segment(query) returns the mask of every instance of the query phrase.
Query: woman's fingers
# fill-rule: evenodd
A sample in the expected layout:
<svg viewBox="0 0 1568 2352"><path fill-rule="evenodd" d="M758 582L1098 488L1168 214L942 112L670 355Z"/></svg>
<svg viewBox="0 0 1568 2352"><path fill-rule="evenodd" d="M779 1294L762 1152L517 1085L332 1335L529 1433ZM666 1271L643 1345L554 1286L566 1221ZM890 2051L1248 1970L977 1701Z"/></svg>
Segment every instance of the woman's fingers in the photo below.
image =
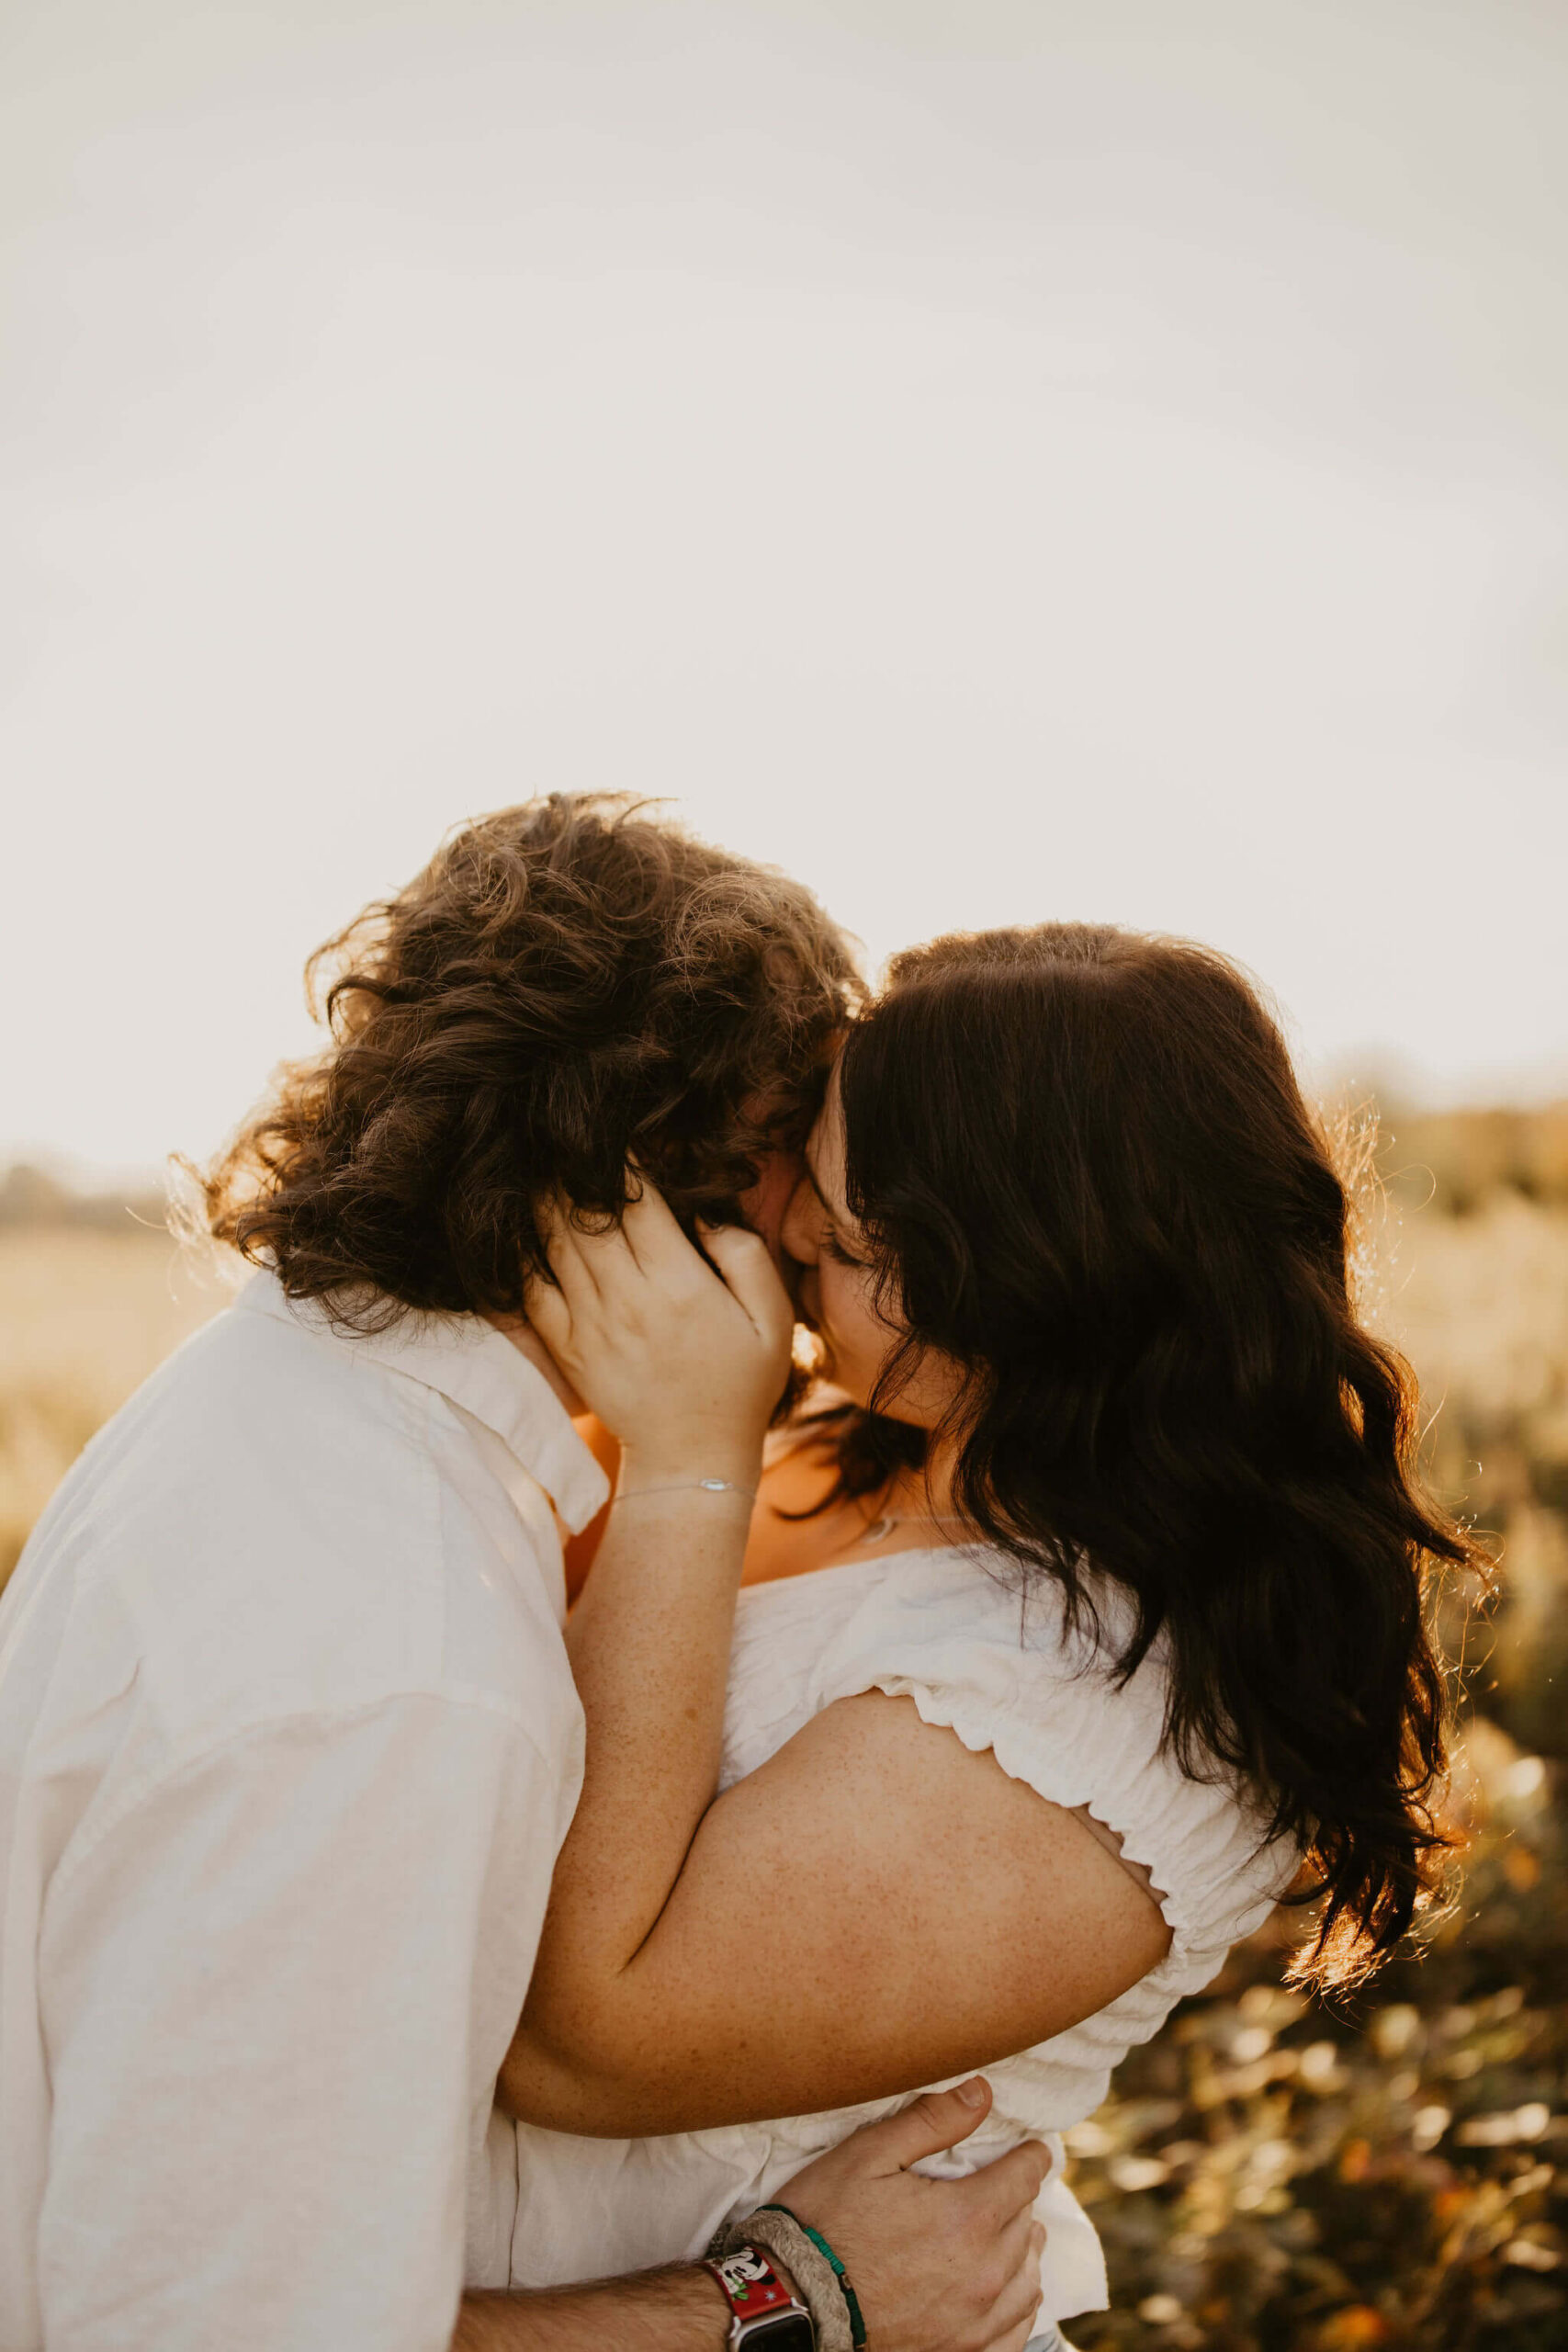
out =
<svg viewBox="0 0 1568 2352"><path fill-rule="evenodd" d="M576 1341L585 1316L596 1303L592 1280L574 1247L563 1201L552 1194L542 1199L536 1211L537 1227L550 1276L533 1274L525 1283L523 1306L532 1327L569 1377L572 1373Z"/></svg>
<svg viewBox="0 0 1568 2352"><path fill-rule="evenodd" d="M660 1191L644 1173L629 1170L636 1187L618 1224L601 1233L583 1233L561 1209L555 1230L560 1235L558 1266L554 1240L546 1243L558 1280L580 1269L611 1308L636 1309L649 1283L677 1295L702 1287L702 1262ZM707 1258L763 1340L786 1348L793 1329L793 1309L763 1242L743 1227L702 1225L698 1227Z"/></svg>
<svg viewBox="0 0 1568 2352"><path fill-rule="evenodd" d="M636 1312L653 1290L666 1294L689 1288L701 1270L701 1261L663 1198L645 1173L628 1169L628 1199L618 1219L598 1231L587 1231L569 1217L568 1229L572 1249L611 1311Z"/></svg>
<svg viewBox="0 0 1568 2352"><path fill-rule="evenodd" d="M576 1389L629 1451L651 1464L702 1466L705 1475L733 1475L753 1484L752 1460L785 1380L793 1318L784 1290L756 1237L731 1229L710 1236L711 1263L686 1237L654 1183L633 1169L623 1215L602 1231L584 1231L567 1203L555 1197L541 1205L540 1228L555 1300L529 1297L537 1329Z"/></svg>
<svg viewBox="0 0 1568 2352"><path fill-rule="evenodd" d="M711 1227L705 1224L698 1227L705 1250L760 1335L766 1341L787 1348L793 1332L795 1313L765 1244L750 1230L737 1226Z"/></svg>
<svg viewBox="0 0 1568 2352"><path fill-rule="evenodd" d="M599 1237L584 1236L573 1220L570 1204L562 1193L553 1191L542 1199L536 1213L540 1235L551 1272L568 1304L584 1308L599 1288L592 1256L581 1245Z"/></svg>
<svg viewBox="0 0 1568 2352"><path fill-rule="evenodd" d="M628 1167L628 1198L619 1228L638 1266L651 1274L661 1269L678 1268L692 1247L664 1197L645 1171Z"/></svg>
<svg viewBox="0 0 1568 2352"><path fill-rule="evenodd" d="M540 1276L535 1276L525 1284L524 1309L529 1324L559 1363L570 1351L573 1326L572 1312L560 1288Z"/></svg>

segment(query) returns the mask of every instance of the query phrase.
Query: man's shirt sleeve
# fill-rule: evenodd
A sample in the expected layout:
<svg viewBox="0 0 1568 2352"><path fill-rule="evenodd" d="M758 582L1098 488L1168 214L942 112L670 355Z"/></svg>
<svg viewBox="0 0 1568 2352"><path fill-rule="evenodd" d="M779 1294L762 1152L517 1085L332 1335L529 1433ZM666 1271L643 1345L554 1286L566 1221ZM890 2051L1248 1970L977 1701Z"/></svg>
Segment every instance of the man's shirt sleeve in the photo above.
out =
<svg viewBox="0 0 1568 2352"><path fill-rule="evenodd" d="M468 2159L482 2145L494 2077L525 1988L560 1833L558 1787L514 1716L484 1698L414 1692L341 1713L299 1715L231 1737L145 1790L63 1859L43 1913L40 2006L53 2103L47 2181L39 2224L39 2267L46 2352L446 2352L461 2288Z"/></svg>

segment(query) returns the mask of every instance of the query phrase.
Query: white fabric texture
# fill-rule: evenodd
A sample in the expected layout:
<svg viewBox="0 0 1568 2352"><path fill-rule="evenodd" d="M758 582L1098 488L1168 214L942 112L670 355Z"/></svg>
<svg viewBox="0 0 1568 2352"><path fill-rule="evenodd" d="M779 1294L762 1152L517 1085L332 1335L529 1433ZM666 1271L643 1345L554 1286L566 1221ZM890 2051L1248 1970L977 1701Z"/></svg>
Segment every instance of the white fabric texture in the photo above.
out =
<svg viewBox="0 0 1568 2352"><path fill-rule="evenodd" d="M0 2337L4 2352L446 2351L461 2284L508 2285L517 2188L512 2128L492 2115L493 2082L525 1995L555 1860L580 1792L583 1725L561 1638L565 1588L551 1494L569 1526L586 1523L606 1484L546 1381L502 1335L471 1317L415 1318L378 1339L344 1339L264 1274L157 1374L91 1444L47 1512L0 1602Z"/></svg>
<svg viewBox="0 0 1568 2352"><path fill-rule="evenodd" d="M951 1727L970 1749L992 1749L1006 1771L1065 1808L1089 1807L1149 1871L1173 1937L1166 1960L1107 2008L1049 2041L986 2071L996 2098L984 2127L957 2149L919 2167L939 2176L967 2172L1029 2137L1044 2137L1057 2159L1036 2209L1049 2232L1041 2315L1051 2322L1105 2306L1107 2283L1097 2233L1063 2177L1061 2133L1101 2103L1111 2070L1131 2047L1151 2039L1177 2000L1212 1980L1232 1943L1261 1923L1293 1871L1295 1856L1261 1849L1261 1823L1230 1789L1190 1781L1161 1748L1167 1685L1158 1645L1123 1689L1114 1687L1089 1630L1067 1636L1058 1591L1042 1579L1025 1604L1000 1562L965 1550L884 1555L742 1591L728 1698L722 1785L755 1770L823 1707L872 1688L911 1696L925 1720ZM895 2098L811 2116L632 2142L591 2141L518 2126L520 2206L513 2268L518 2284L541 2286L700 2254L716 2228L775 2195L790 2176L852 2130L906 2103ZM1103 1640L1114 1645L1125 1623L1124 1602L1099 1587Z"/></svg>

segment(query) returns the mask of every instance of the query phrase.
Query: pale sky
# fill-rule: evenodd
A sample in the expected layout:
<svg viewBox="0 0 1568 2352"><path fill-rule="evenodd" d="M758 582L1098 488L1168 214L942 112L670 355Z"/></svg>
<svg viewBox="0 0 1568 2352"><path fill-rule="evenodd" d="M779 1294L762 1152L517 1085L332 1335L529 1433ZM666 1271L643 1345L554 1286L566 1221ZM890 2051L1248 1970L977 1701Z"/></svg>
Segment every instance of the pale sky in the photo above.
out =
<svg viewBox="0 0 1568 2352"><path fill-rule="evenodd" d="M1433 1099L1526 1099L1568 1090L1568 14L1558 0L1071 0L496 2L8 0L0 126L6 842L0 1158L44 1148L120 1166L213 1145L283 1055L308 1046L298 977L306 952L366 899L406 879L456 820L548 787L627 787L672 797L704 832L802 874L876 956L941 929L1081 915L1196 934L1237 954L1276 991L1311 1069L1404 1077Z"/></svg>

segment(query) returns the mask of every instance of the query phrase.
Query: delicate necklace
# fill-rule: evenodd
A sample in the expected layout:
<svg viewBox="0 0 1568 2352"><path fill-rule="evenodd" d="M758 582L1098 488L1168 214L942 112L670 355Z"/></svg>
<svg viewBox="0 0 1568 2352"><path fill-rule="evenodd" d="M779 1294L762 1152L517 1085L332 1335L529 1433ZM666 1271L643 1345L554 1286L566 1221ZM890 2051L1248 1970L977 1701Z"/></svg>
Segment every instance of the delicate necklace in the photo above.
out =
<svg viewBox="0 0 1568 2352"><path fill-rule="evenodd" d="M959 1518L937 1515L900 1514L884 1514L867 1525L852 1542L855 1544L879 1543L898 1526L916 1525L936 1528L951 1527L963 1530L967 1523Z"/></svg>

